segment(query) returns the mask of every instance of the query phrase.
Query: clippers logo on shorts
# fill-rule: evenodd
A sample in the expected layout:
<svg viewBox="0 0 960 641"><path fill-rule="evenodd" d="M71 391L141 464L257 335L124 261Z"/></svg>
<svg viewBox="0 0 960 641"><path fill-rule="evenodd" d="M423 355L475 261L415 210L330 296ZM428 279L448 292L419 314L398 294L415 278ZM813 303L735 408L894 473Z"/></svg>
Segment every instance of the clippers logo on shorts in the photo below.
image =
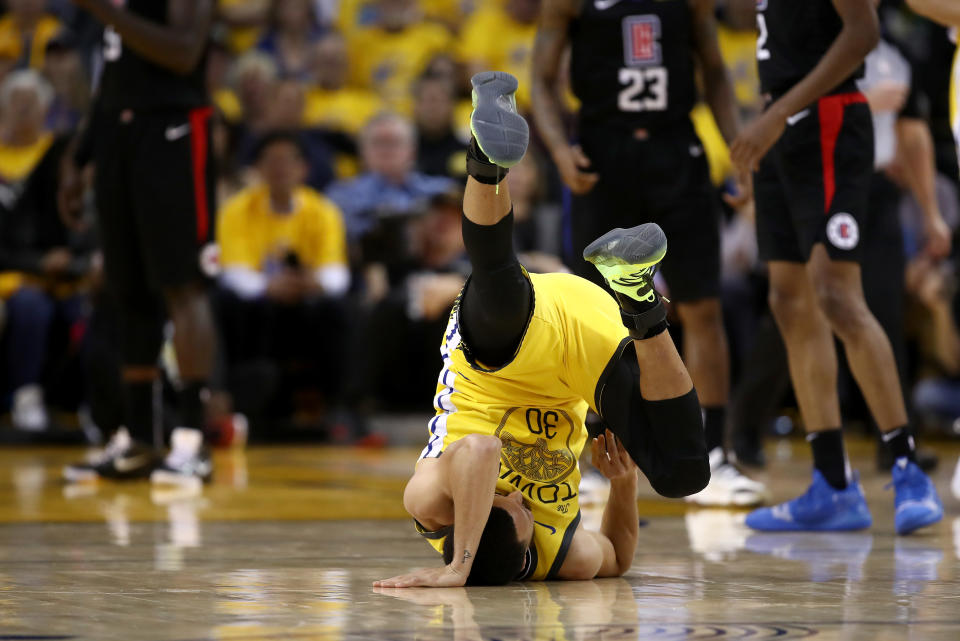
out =
<svg viewBox="0 0 960 641"><path fill-rule="evenodd" d="M625 65L629 67L642 67L658 65L662 64L662 52L659 40L661 33L661 25L660 18L655 15L643 15L626 17L623 22L624 52Z"/></svg>
<svg viewBox="0 0 960 641"><path fill-rule="evenodd" d="M835 213L828 221L826 231L829 241L836 247L840 249L847 250L855 248L859 241L859 230L858 225L853 216L848 213Z"/></svg>
<svg viewBox="0 0 960 641"><path fill-rule="evenodd" d="M202 273L208 277L213 278L219 275L222 270L220 259L220 249L218 244L214 243L209 243L201 249L199 256L199 264Z"/></svg>

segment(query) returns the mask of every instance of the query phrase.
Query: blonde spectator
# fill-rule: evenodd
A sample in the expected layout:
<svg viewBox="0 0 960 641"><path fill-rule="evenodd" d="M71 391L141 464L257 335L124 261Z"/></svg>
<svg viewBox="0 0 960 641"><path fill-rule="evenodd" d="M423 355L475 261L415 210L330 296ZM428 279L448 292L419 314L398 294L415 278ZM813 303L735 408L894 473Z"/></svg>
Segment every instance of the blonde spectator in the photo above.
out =
<svg viewBox="0 0 960 641"><path fill-rule="evenodd" d="M377 7L377 23L373 26L357 30L348 40L348 49L351 66L351 80L354 85L376 91L387 103L390 108L401 113L409 114L412 107L410 93L413 83L436 57L452 55L453 40L449 31L439 24L424 21L416 0L379 0Z"/></svg>
<svg viewBox="0 0 960 641"><path fill-rule="evenodd" d="M22 70L9 74L0 86L0 206L10 208L19 192L19 187L47 151L54 139L54 135L46 130L45 123L47 113L54 97L54 92L48 81L34 70Z"/></svg>
<svg viewBox="0 0 960 641"><path fill-rule="evenodd" d="M531 73L531 56L540 2L536 0L506 0L502 3L489 3L474 13L466 20L457 49L458 57L468 68L468 77L479 72L492 69L508 72L519 78L529 78ZM530 104L530 83L521 82L516 96L520 110L527 110Z"/></svg>
<svg viewBox="0 0 960 641"><path fill-rule="evenodd" d="M246 121L247 125L258 128L259 123L268 117L271 99L271 91L278 79L278 72L275 64L269 56L259 52L250 52L240 57L234 64L229 76L232 91L214 93L216 104L230 122Z"/></svg>
<svg viewBox="0 0 960 641"><path fill-rule="evenodd" d="M303 117L304 124L309 127L318 127L333 131L343 132L353 136L357 135L365 123L383 108L383 101L371 90L347 86L348 62L346 40L337 32L330 32L313 45L313 53L311 61L313 84L307 92Z"/></svg>
<svg viewBox="0 0 960 641"><path fill-rule="evenodd" d="M7 5L9 10L6 16L0 19L0 57L17 59L17 66L38 69L43 67L47 43L56 36L61 29L61 23L53 16L45 12L46 1L42 0L8 0Z"/></svg>

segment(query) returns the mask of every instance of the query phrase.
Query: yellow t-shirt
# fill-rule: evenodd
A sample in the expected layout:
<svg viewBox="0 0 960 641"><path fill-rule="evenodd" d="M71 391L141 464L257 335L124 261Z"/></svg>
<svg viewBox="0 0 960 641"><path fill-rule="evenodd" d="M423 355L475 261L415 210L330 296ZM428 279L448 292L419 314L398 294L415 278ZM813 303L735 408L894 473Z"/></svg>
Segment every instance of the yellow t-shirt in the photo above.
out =
<svg viewBox="0 0 960 641"><path fill-rule="evenodd" d="M505 494L519 489L536 520L526 579L540 580L554 578L564 560L580 518L578 492L580 477L578 459L588 436L584 421L588 407L596 410L597 387L607 366L629 341L615 300L598 286L574 275L557 274L530 274L535 304L521 345L513 360L501 369L489 370L469 359L460 335L459 300L455 305L440 349L444 360L435 398L436 415L429 423L429 440L420 458L437 458L449 444L473 433L497 435L503 443L497 491ZM437 550L442 552L444 530L432 533L418 529Z"/></svg>
<svg viewBox="0 0 960 641"><path fill-rule="evenodd" d="M708 160L711 180L714 185L720 185L731 173L733 168L728 147L716 122L712 112L707 104L701 102L696 105L691 112L691 119L694 125L696 132L702 143Z"/></svg>
<svg viewBox="0 0 960 641"><path fill-rule="evenodd" d="M33 144L25 146L12 146L0 143L0 181L7 183L17 183L27 178L46 153L54 140L54 136L51 132L40 136Z"/></svg>
<svg viewBox="0 0 960 641"><path fill-rule="evenodd" d="M221 261L224 267L245 267L261 271L270 269L292 251L304 266L313 269L330 265L347 264L346 234L340 211L329 199L307 187L300 187L295 191L295 210L287 214L276 214L271 211L268 190L265 185L256 185L240 192L224 205L218 216L217 238L221 251Z"/></svg>
<svg viewBox="0 0 960 641"><path fill-rule="evenodd" d="M730 72L737 101L741 107L758 107L760 103L759 92L759 79L756 58L756 43L757 37L755 31L737 31L720 23L717 33L719 48L726 67Z"/></svg>
<svg viewBox="0 0 960 641"><path fill-rule="evenodd" d="M62 24L54 16L45 15L39 19L33 32L28 39L20 29L12 15L8 15L0 19L0 57L19 60L25 56L30 68L37 69L43 68L47 43L61 30ZM25 46L29 47L29 52L24 51Z"/></svg>
<svg viewBox="0 0 960 641"><path fill-rule="evenodd" d="M504 9L496 6L488 6L473 13L465 22L459 42L457 53L463 63L477 63L487 69L509 72L521 80L516 96L518 105L521 110L526 110L530 104L530 81L533 44L536 33L536 23L524 24L516 21L509 16Z"/></svg>
<svg viewBox="0 0 960 641"><path fill-rule="evenodd" d="M263 35L263 28L258 26L252 26L248 27L236 27L230 28L227 34L227 42L231 50L235 53L241 53L253 48ZM265 4L264 0L218 0L219 6L226 9L234 9L248 4L258 6Z"/></svg>
<svg viewBox="0 0 960 641"><path fill-rule="evenodd" d="M949 112L951 124L955 140L957 146L958 160L960 160L960 47L959 45L955 55L952 69L949 108ZM956 30L952 30L952 35L956 40Z"/></svg>
<svg viewBox="0 0 960 641"><path fill-rule="evenodd" d="M358 30L347 40L351 64L350 76L352 85L374 91L385 101L388 107L402 113L409 114L412 108L411 89L413 82L426 68L430 61L439 55L452 53L453 36L443 27L434 23L419 23L400 32L391 32L378 28L367 28Z"/></svg>
<svg viewBox="0 0 960 641"><path fill-rule="evenodd" d="M384 108L384 103L374 92L362 89L346 88L334 91L315 88L309 90L305 98L303 124L310 127L321 127L354 135L358 134L366 122Z"/></svg>

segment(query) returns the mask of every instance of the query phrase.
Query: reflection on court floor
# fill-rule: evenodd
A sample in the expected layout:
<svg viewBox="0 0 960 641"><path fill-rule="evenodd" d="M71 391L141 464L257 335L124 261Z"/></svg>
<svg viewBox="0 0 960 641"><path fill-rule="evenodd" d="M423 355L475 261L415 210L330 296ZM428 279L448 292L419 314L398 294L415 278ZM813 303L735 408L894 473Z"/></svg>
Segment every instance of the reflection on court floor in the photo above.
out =
<svg viewBox="0 0 960 641"><path fill-rule="evenodd" d="M860 451L861 469L875 521L874 529L857 533L772 534L751 532L742 525L743 511L689 510L683 502L660 500L644 489L640 501L643 526L634 567L626 577L591 582L515 584L504 588L373 590L370 582L413 567L440 563L414 532L400 505L400 494L417 452L403 449L374 452L300 447L256 449L217 455L218 477L203 493L152 491L148 484L63 486L58 482L59 466L77 456L75 450L3 450L0 460L0 639L44 639L177 641L282 639L335 641L370 640L541 641L675 639L960 639L960 507L944 493L949 519L917 537L893 536L891 497ZM805 485L806 461L778 460L772 486L777 499ZM600 507L584 508L584 523L597 524ZM935 475L943 491L951 469Z"/></svg>

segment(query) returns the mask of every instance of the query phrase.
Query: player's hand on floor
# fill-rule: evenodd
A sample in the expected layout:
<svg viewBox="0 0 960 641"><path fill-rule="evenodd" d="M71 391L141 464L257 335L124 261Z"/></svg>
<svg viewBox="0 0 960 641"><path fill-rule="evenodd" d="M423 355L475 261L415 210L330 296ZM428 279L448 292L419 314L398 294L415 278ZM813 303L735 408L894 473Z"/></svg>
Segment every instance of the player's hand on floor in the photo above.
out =
<svg viewBox="0 0 960 641"><path fill-rule="evenodd" d="M779 117L773 109L769 109L743 130L731 146L731 160L739 172L756 171L760 161L774 144L784 131L786 124L785 119Z"/></svg>
<svg viewBox="0 0 960 641"><path fill-rule="evenodd" d="M373 587L390 588L427 587L461 587L465 585L468 574L455 571L451 566L447 565L437 568L426 568L402 575L374 582Z"/></svg>
<svg viewBox="0 0 960 641"><path fill-rule="evenodd" d="M557 165L563 181L572 192L577 195L582 195L590 192L599 180L599 174L586 171L591 167L591 163L582 150L580 145L566 147L555 155L554 159Z"/></svg>
<svg viewBox="0 0 960 641"><path fill-rule="evenodd" d="M612 481L625 480L631 480L636 481L638 469L622 444L609 429L592 440L591 449L591 462L604 476Z"/></svg>

